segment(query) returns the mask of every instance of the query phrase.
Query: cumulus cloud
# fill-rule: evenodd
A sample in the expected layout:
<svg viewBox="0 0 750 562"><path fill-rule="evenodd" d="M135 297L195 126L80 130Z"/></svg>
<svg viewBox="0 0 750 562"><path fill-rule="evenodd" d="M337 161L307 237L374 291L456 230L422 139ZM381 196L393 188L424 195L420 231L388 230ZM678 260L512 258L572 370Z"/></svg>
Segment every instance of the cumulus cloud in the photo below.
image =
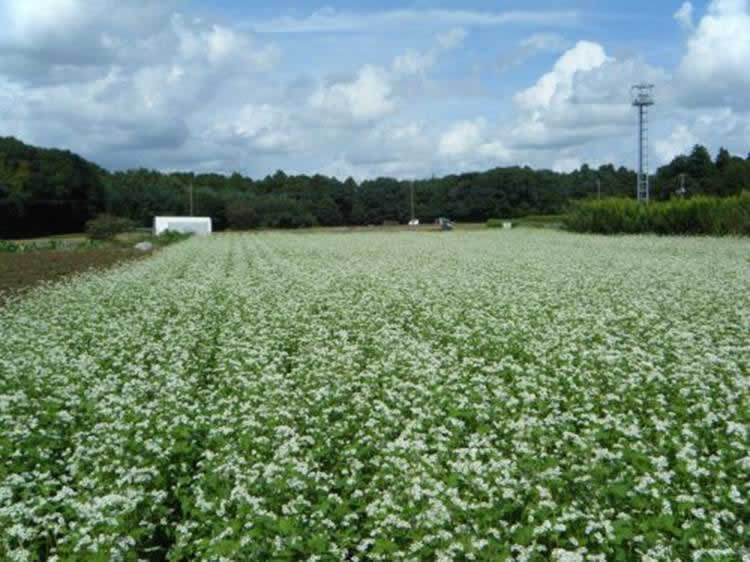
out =
<svg viewBox="0 0 750 562"><path fill-rule="evenodd" d="M486 125L483 119L478 119L473 121L466 120L457 122L448 130L441 135L439 142L439 150L441 154L449 156L455 156L464 155L472 151L476 150L480 143L483 129Z"/></svg>
<svg viewBox="0 0 750 562"><path fill-rule="evenodd" d="M484 167L494 166L509 162L512 156L511 150L499 139L491 136L487 122L484 118L477 118L473 120L461 120L452 124L439 136L438 151L441 156L448 159L450 165L458 165L470 163Z"/></svg>
<svg viewBox="0 0 750 562"><path fill-rule="evenodd" d="M172 29L177 39L177 54L181 59L192 62L204 60L213 66L230 61L235 65L246 64L250 68L265 70L270 70L279 59L280 54L277 48L273 45L256 46L251 38L247 35L236 32L226 27L215 24L207 27L188 24L183 17L176 15L172 18Z"/></svg>
<svg viewBox="0 0 750 562"><path fill-rule="evenodd" d="M137 35L152 35L167 25L170 14L169 6L172 2L155 3L144 0L117 3L106 0L42 0L36 1L0 0L0 19L3 23L3 32L0 36L0 70L29 82L39 83L49 80L54 70L63 66L68 70L68 77L72 72L79 73L72 78L77 79L83 69L115 63L123 64L122 57L133 51L140 51L143 45L134 45L128 40Z"/></svg>
<svg viewBox="0 0 750 562"><path fill-rule="evenodd" d="M697 137L689 130L687 126L681 124L676 126L667 138L657 139L654 143L654 150L661 163L666 163L670 161L677 155L687 153L698 141Z"/></svg>
<svg viewBox="0 0 750 562"><path fill-rule="evenodd" d="M750 72L748 72L748 60L750 60L750 6L746 0L713 0L708 7L707 12L700 20L687 42L687 51L680 64L680 78L685 82L681 97L684 104L695 106L713 106L724 105L735 108L750 108L750 98L747 94L747 90L750 85Z"/></svg>
<svg viewBox="0 0 750 562"><path fill-rule="evenodd" d="M478 149L479 155L488 162L488 164L493 166L501 164L506 164L512 161L513 155L512 151L501 141L496 139L494 140L489 140L481 144Z"/></svg>
<svg viewBox="0 0 750 562"><path fill-rule="evenodd" d="M230 138L244 140L246 147L255 150L274 150L290 144L290 133L264 130L251 135L245 131L233 131L233 137L221 123L235 123L238 113L243 124L247 117L241 110L246 101L231 90L245 87L255 74L269 71L279 62L280 51L273 42L262 41L249 32L180 15L167 9L173 2L156 3L142 0L124 3L101 0L42 0L35 2L0 0L0 13L11 26L0 38L0 90L14 94L0 95L0 125L5 133L19 136L27 142L71 148L107 166L165 165L170 160L201 160L203 155L189 154L190 146L200 144L204 150L207 131L215 136L210 145L218 147ZM212 102L230 92L233 113L222 120ZM2 103L5 98L12 99L13 103Z"/></svg>
<svg viewBox="0 0 750 562"><path fill-rule="evenodd" d="M695 144L701 144L706 146L715 153L721 147L729 147L731 152L745 155L750 142L750 113L743 111L737 112L729 107L703 109L698 112L694 110L679 110L677 122L673 124L669 132L654 140L653 144L656 157L659 164L665 164L672 160L675 156L689 152Z"/></svg>
<svg viewBox="0 0 750 562"><path fill-rule="evenodd" d="M251 147L257 151L277 153L284 153L299 148L302 141L300 127L288 111L270 104L258 104L248 103L232 114L226 114L219 117L218 122L208 129L206 140L222 144L226 143L241 146Z"/></svg>
<svg viewBox="0 0 750 562"><path fill-rule="evenodd" d="M673 15L674 19L677 21L681 28L687 31L692 31L694 27L693 18L693 7L690 1L685 1L681 6Z"/></svg>
<svg viewBox="0 0 750 562"><path fill-rule="evenodd" d="M519 116L511 130L512 148L543 149L568 147L590 143L596 140L622 136L632 124L633 115L629 95L630 85L644 79L664 86L670 79L663 70L651 67L636 59L619 60L607 55L603 47L596 43L581 41L562 55L555 63L552 70L544 75L532 86L517 93L514 99L519 109Z"/></svg>
<svg viewBox="0 0 750 562"><path fill-rule="evenodd" d="M396 103L392 96L392 90L388 73L381 67L368 64L362 67L355 78L351 81L339 82L327 85L319 85L308 101L309 105L314 109L334 118L357 122L364 122L380 117L389 113L395 108Z"/></svg>
<svg viewBox="0 0 750 562"><path fill-rule="evenodd" d="M360 179L381 175L413 177L519 163L565 170L612 157L618 163L635 164L635 114L629 102L629 86L644 79L656 84L657 99L651 137L655 161L666 159L698 142L744 148L750 143L750 103L743 95L748 89L747 2L713 0L705 13L695 14L687 2L674 17L685 29L685 57L673 82L667 72L638 59L612 56L602 43L567 40L581 28L563 26L579 21L575 12L487 12L467 10L387 10L376 12L323 10L308 17L267 20L251 24L198 18L199 8L178 1L52 0L0 0L0 21L6 24L0 37L0 129L31 143L70 148L108 167L153 166L163 169L236 170L260 176L278 169L331 173ZM510 23L545 29L509 43L504 55L478 51L467 30ZM498 77L485 72L494 62L511 67L543 53L558 58L543 72L524 67L535 76L522 88L509 73L502 80L505 91L487 96ZM322 70L308 55L324 57L328 66ZM290 33L270 35L265 32L285 29ZM343 57L329 57L335 47ZM680 110L701 105L700 111Z"/></svg>
<svg viewBox="0 0 750 562"><path fill-rule="evenodd" d="M16 43L30 43L44 35L56 34L61 33L72 26L77 26L85 20L87 15L84 6L77 0L41 0L33 2L20 2L4 1L0 6L1 13L5 16L3 21L6 22L9 32L6 36L6 41Z"/></svg>
<svg viewBox="0 0 750 562"><path fill-rule="evenodd" d="M547 108L557 100L568 98L572 92L574 79L576 73L588 71L600 66L610 59L606 55L602 46L596 43L585 41L579 41L575 46L564 53L555 64L552 71L542 76L535 85L516 94L515 99L520 106L527 109Z"/></svg>
<svg viewBox="0 0 750 562"><path fill-rule="evenodd" d="M359 134L357 141L352 143L344 152L343 157L349 163L374 176L383 175L400 163L403 165L403 171L410 169L415 173L418 169L418 164L429 160L434 153L434 146L430 132L423 122L416 121L383 123Z"/></svg>

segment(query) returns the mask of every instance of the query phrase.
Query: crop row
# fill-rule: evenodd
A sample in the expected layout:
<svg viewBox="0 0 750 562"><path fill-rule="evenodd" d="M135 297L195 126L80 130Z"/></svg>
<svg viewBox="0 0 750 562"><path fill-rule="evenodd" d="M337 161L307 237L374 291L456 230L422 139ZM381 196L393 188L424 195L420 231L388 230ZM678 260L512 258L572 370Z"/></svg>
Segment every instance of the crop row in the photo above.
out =
<svg viewBox="0 0 750 562"><path fill-rule="evenodd" d="M748 445L750 362L750 266L744 241L635 237L609 239L521 229L501 232L225 235L196 239L167 248L151 259L39 289L9 303L0 315L0 558L17 560L191 560L428 560L738 560L750 538L750 455Z"/></svg>

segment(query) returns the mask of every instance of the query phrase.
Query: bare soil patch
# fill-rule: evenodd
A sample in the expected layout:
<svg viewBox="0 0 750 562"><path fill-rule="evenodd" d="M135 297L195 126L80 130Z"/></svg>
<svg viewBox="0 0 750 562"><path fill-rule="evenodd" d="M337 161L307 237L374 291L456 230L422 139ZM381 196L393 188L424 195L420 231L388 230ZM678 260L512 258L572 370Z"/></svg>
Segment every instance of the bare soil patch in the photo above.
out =
<svg viewBox="0 0 750 562"><path fill-rule="evenodd" d="M88 250L62 251L40 251L12 253L0 253L0 296L7 293L28 289L43 281L52 281L60 279L68 275L85 271L92 268L107 268L123 262L138 259L149 255L134 249L112 248L99 248Z"/></svg>

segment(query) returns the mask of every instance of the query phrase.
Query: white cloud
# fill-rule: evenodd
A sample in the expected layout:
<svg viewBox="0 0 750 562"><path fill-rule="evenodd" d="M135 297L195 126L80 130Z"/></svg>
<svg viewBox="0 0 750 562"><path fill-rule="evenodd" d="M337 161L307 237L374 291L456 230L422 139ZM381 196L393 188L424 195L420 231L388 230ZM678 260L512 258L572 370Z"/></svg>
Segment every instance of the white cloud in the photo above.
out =
<svg viewBox="0 0 750 562"><path fill-rule="evenodd" d="M579 158L575 157L563 157L555 160L552 165L551 169L555 171L563 173L567 173L578 169L582 166L582 162Z"/></svg>
<svg viewBox="0 0 750 562"><path fill-rule="evenodd" d="M462 46L467 34L466 30L460 27L454 27L444 32L438 33L436 36L437 43L442 49L450 50L458 48Z"/></svg>
<svg viewBox="0 0 750 562"><path fill-rule="evenodd" d="M408 9L373 12L360 12L338 11L331 8L326 8L303 18L285 17L251 23L251 27L256 31L266 33L291 33L377 31L400 29L420 29L449 26L494 26L516 24L539 25L574 25L580 20L576 11L524 11L488 12L464 10L412 10Z"/></svg>
<svg viewBox="0 0 750 562"><path fill-rule="evenodd" d="M693 16L693 7L690 1L685 1L678 10L674 13L673 18L677 21L681 28L687 31L691 31L694 29Z"/></svg>
<svg viewBox="0 0 750 562"><path fill-rule="evenodd" d="M580 41L571 49L567 51L555 64L552 71L542 76L535 85L519 93L515 97L516 102L523 108L528 109L544 108L549 107L557 97L557 99L569 97L572 91L574 77L576 73L588 71L602 65L609 59L601 45L586 41Z"/></svg>
<svg viewBox="0 0 750 562"><path fill-rule="evenodd" d="M5 0L0 3L0 14L4 14L3 24L6 41L15 42L31 43L42 34L57 34L78 24L86 15L86 9L79 0L40 0L21 2Z"/></svg>
<svg viewBox="0 0 750 562"><path fill-rule="evenodd" d="M441 54L460 47L467 36L467 32L462 28L452 28L444 32L436 34L434 38L436 43L426 52L421 52L414 49L410 49L405 52L394 57L392 68L395 73L403 76L424 75L427 70L436 65Z"/></svg>
<svg viewBox="0 0 750 562"><path fill-rule="evenodd" d="M554 33L535 33L519 41L522 48L531 50L535 52L542 51L556 51L566 49L569 43L561 35Z"/></svg>
<svg viewBox="0 0 750 562"><path fill-rule="evenodd" d="M309 17L261 21L260 27L270 32L278 22L292 31L321 31L321 35L259 35L233 20L197 19L198 8L179 2L91 0L0 0L0 21L7 25L0 34L0 129L32 143L70 148L108 167L152 166L164 169L239 170L257 177L278 169L331 173L360 179L382 175L417 177L519 163L566 170L614 157L616 164L635 165L635 113L629 102L629 86L643 79L656 84L657 104L652 113L652 162L664 161L700 142L715 151L721 144L744 155L750 142L750 96L746 61L750 59L747 2L716 0L700 15L683 6L674 16L685 28L685 58L673 82L667 72L635 58L612 57L603 44L568 39L584 28L560 29L579 20L573 12L495 12L409 9L374 12L338 12L329 8ZM499 39L497 45L509 45L503 58L478 47L466 30L511 23L527 24L542 30L514 41ZM557 60L521 88L512 72L502 77L502 87L485 71L497 62L509 69L539 54L555 54Z"/></svg>
<svg viewBox="0 0 750 562"><path fill-rule="evenodd" d="M288 152L299 147L301 139L300 132L291 115L284 109L267 104L254 104L250 103L245 105L236 113L222 115L219 121L213 128L209 129L207 140L211 141L250 145L257 150L275 152Z"/></svg>
<svg viewBox="0 0 750 562"><path fill-rule="evenodd" d="M41 62L26 72L37 71L47 63L66 64L69 68L84 65L97 65L109 62L116 56L117 47L123 45L122 36L149 35L164 27L169 17L169 7L173 2L151 2L147 0L131 0L127 2L115 2L108 0L0 0L0 19L3 23L3 31L0 35L0 58L14 56L23 58L22 63ZM132 49L135 45L127 45Z"/></svg>
<svg viewBox="0 0 750 562"><path fill-rule="evenodd" d="M396 105L392 95L392 90L388 73L381 67L370 65L364 65L360 70L354 80L346 82L339 82L329 85L319 85L308 100L309 105L316 110L321 111L330 116L355 122L362 122L381 117L393 111Z"/></svg>
<svg viewBox="0 0 750 562"><path fill-rule="evenodd" d="M618 60L607 55L603 47L597 43L579 42L560 57L554 65L552 71L545 74L531 87L518 93L514 98L519 110L517 119L510 129L507 143L511 148L536 151L581 146L593 147L591 143L625 137L633 125L634 113L630 104L629 91L632 84L644 79L663 87L670 79L662 70L653 68L636 59Z"/></svg>
<svg viewBox="0 0 750 562"><path fill-rule="evenodd" d="M750 108L750 98L747 94L747 90L750 86L750 73L747 68L750 57L750 7L747 0L713 0L709 6L707 12L701 19L687 43L687 51L680 64L680 77L684 83L681 98L685 104L699 106L717 106L724 105L735 108Z"/></svg>
<svg viewBox="0 0 750 562"><path fill-rule="evenodd" d="M498 64L501 70L506 71L521 64L527 60L542 53L554 53L564 51L570 46L570 42L557 33L535 33L522 39L516 48L503 53L498 58Z"/></svg>
<svg viewBox="0 0 750 562"><path fill-rule="evenodd" d="M694 145L698 143L698 139L693 134L685 125L678 125L673 130L669 137L658 139L654 142L654 151L662 164L670 162L677 155L687 153Z"/></svg>
<svg viewBox="0 0 750 562"><path fill-rule="evenodd" d="M182 16L176 15L172 19L172 28L178 40L178 54L183 60L194 61L198 59L203 59L214 65L230 62L236 65L246 65L257 70L269 70L277 63L280 57L279 49L273 44L259 46L247 35L236 32L220 25L204 26L189 25Z"/></svg>
<svg viewBox="0 0 750 562"><path fill-rule="evenodd" d="M734 154L745 156L750 145L750 111L737 112L728 107L694 110L680 110L676 116L676 122L671 126L671 131L658 138L653 139L654 153L659 164L665 164L671 161L676 155L689 153L694 145L699 144L706 146L714 155L720 147L726 147Z"/></svg>
<svg viewBox="0 0 750 562"><path fill-rule="evenodd" d="M395 73L406 75L418 75L423 73L435 64L435 56L431 53L421 53L414 50L410 50L395 57L392 66Z"/></svg>
<svg viewBox="0 0 750 562"><path fill-rule="evenodd" d="M273 43L261 42L251 33L163 11L166 4L135 0L131 2L46 0L38 2L0 0L0 17L13 12L13 26L0 41L0 84L13 94L11 107L4 107L5 95L0 95L0 125L7 134L15 134L27 142L69 148L110 167L150 166L169 167L169 162L196 163L212 159L227 141L245 145L245 150L280 151L295 145L294 127L281 118L256 132L245 126L249 116L243 112L250 90L255 96L262 88L254 84L252 91L248 86L257 74L275 66L281 53ZM227 119L219 117L225 108L212 106L216 99L230 99ZM221 128L220 123L231 123L235 128ZM60 18L49 17L48 8Z"/></svg>
<svg viewBox="0 0 750 562"><path fill-rule="evenodd" d="M493 161L493 165L497 165L499 163L507 163L512 160L513 154L509 148L500 140L491 140L480 145L478 149L478 154L484 158Z"/></svg>
<svg viewBox="0 0 750 562"><path fill-rule="evenodd" d="M460 156L465 155L477 149L481 141L483 129L487 126L483 119L477 119L472 121L466 120L460 121L451 126L451 128L441 135L439 141L439 152L444 155L451 156Z"/></svg>

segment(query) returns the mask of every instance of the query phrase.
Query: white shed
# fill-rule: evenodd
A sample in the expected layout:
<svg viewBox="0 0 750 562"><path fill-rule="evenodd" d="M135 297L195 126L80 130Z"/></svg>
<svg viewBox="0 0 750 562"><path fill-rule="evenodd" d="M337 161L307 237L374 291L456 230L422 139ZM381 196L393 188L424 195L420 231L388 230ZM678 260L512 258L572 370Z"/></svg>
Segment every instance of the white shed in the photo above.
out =
<svg viewBox="0 0 750 562"><path fill-rule="evenodd" d="M156 216L154 219L154 232L157 236L166 230L175 231L186 233L193 233L201 235L210 234L212 231L212 222L210 217L191 217L169 216Z"/></svg>

